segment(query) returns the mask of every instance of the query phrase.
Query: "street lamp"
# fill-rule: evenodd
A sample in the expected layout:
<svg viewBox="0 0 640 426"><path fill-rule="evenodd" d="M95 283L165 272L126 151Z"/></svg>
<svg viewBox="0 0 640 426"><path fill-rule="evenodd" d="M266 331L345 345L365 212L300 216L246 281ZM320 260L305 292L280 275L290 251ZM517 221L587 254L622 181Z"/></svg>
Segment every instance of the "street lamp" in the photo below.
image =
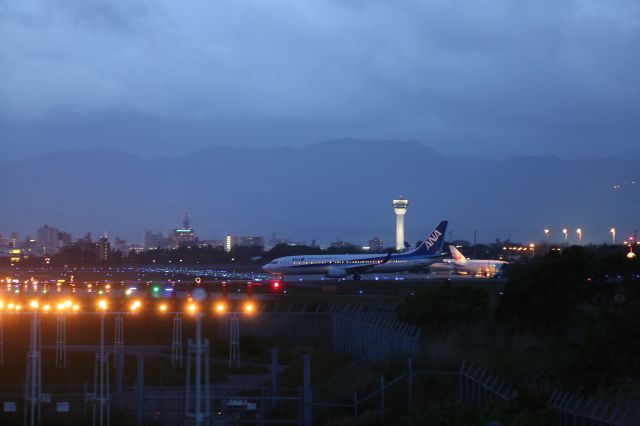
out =
<svg viewBox="0 0 640 426"><path fill-rule="evenodd" d="M563 227L562 232L564 235L565 244L569 243L568 242L568 229Z"/></svg>
<svg viewBox="0 0 640 426"><path fill-rule="evenodd" d="M545 239L548 241L550 237L550 229L547 228L545 229L544 230Z"/></svg>
<svg viewBox="0 0 640 426"><path fill-rule="evenodd" d="M615 245L616 239L616 228L614 227L613 226L610 230L610 231L612 238L612 244Z"/></svg>
<svg viewBox="0 0 640 426"><path fill-rule="evenodd" d="M581 228L577 228L576 232L578 235L578 241L579 245L581 245L582 239L582 230Z"/></svg>

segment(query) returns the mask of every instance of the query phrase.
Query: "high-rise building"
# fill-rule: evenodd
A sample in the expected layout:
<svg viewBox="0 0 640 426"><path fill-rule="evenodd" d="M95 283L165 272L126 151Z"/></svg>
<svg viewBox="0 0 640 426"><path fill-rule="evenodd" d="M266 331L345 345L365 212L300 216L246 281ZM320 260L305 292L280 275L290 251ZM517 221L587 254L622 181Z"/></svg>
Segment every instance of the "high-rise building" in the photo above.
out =
<svg viewBox="0 0 640 426"><path fill-rule="evenodd" d="M107 232L104 232L96 244L96 252L98 260L103 261L108 261L110 254L110 244L108 240Z"/></svg>
<svg viewBox="0 0 640 426"><path fill-rule="evenodd" d="M256 236L239 236L227 235L225 241L225 249L228 253L235 247L264 247L264 238Z"/></svg>
<svg viewBox="0 0 640 426"><path fill-rule="evenodd" d="M58 249L59 233L60 233L58 229L54 227L49 227L48 225L44 225L38 229L37 236L38 245L41 251L40 254L47 255L55 254Z"/></svg>
<svg viewBox="0 0 640 426"><path fill-rule="evenodd" d="M115 250L120 251L120 253L124 256L126 256L128 251L127 248L127 241L123 239L116 237L114 246Z"/></svg>
<svg viewBox="0 0 640 426"><path fill-rule="evenodd" d="M398 198L393 200L393 205L396 216L396 250L403 250L405 246L404 245L405 238L404 235L404 219L408 205L408 200L403 197Z"/></svg>
<svg viewBox="0 0 640 426"><path fill-rule="evenodd" d="M183 226L182 228L178 228L174 230L172 235L173 243L173 248L184 247L189 247L197 242L197 239L193 230L190 225L190 216L188 210L185 210L183 216L182 222Z"/></svg>
<svg viewBox="0 0 640 426"><path fill-rule="evenodd" d="M58 242L60 246L63 246L71 244L72 239L71 234L62 231L58 233Z"/></svg>
<svg viewBox="0 0 640 426"><path fill-rule="evenodd" d="M146 231L144 237L144 241L143 245L145 250L160 249L164 248L171 247L173 243L170 238L165 238L162 232L155 233L150 231Z"/></svg>
<svg viewBox="0 0 640 426"><path fill-rule="evenodd" d="M369 240L369 250L373 252L380 252L383 250L384 246L383 247L383 242L380 238L376 236Z"/></svg>

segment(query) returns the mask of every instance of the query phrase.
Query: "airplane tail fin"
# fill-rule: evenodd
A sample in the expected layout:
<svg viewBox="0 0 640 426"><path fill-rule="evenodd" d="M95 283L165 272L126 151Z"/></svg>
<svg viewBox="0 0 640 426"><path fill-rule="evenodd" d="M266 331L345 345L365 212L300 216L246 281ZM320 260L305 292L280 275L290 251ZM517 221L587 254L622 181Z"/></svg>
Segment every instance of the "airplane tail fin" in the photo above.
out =
<svg viewBox="0 0 640 426"><path fill-rule="evenodd" d="M454 263L461 265L467 264L468 260L457 248L455 245L449 245L449 249L451 253L452 257Z"/></svg>
<svg viewBox="0 0 640 426"><path fill-rule="evenodd" d="M412 254L421 255L435 255L439 253L442 249L443 244L447 226L448 224L448 220L442 220L438 225L426 238L415 250Z"/></svg>

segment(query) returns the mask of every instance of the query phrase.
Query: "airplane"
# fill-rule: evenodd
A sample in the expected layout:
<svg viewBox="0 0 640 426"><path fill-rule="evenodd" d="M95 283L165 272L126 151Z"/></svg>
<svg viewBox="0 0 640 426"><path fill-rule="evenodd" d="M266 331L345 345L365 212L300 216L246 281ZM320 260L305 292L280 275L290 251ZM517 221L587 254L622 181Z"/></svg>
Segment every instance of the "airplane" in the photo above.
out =
<svg viewBox="0 0 640 426"><path fill-rule="evenodd" d="M325 255L293 256L278 258L263 266L263 270L274 275L299 275L322 274L329 278L345 278L351 274L354 280L360 280L363 273L380 273L403 272L423 269L430 265L440 261L450 254L441 252L448 221L443 219L419 246L412 250L399 253L378 254L338 255Z"/></svg>
<svg viewBox="0 0 640 426"><path fill-rule="evenodd" d="M449 249L451 253L451 258L443 259L441 263L432 264L429 268L433 271L439 271L462 274L467 274L475 276L483 276L492 277L499 273L501 268L509 262L498 260L492 260L468 259L453 245L449 245Z"/></svg>

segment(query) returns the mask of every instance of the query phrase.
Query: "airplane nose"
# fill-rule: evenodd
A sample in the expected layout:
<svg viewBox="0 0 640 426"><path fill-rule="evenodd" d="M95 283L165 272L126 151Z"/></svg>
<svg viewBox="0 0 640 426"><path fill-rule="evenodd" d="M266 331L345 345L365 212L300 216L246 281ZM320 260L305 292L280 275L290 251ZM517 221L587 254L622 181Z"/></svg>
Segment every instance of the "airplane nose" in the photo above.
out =
<svg viewBox="0 0 640 426"><path fill-rule="evenodd" d="M262 266L262 270L266 272L270 272L273 268L272 264L270 263Z"/></svg>

